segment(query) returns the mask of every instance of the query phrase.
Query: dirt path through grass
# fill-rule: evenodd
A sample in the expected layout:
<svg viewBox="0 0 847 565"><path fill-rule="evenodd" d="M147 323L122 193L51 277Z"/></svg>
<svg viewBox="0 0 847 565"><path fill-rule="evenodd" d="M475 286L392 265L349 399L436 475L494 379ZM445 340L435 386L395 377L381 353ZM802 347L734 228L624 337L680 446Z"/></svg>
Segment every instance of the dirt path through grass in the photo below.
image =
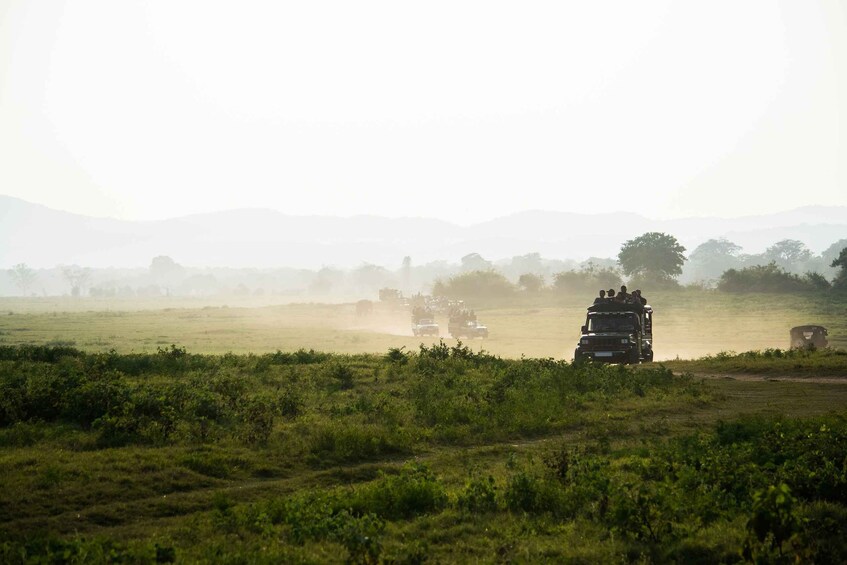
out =
<svg viewBox="0 0 847 565"><path fill-rule="evenodd" d="M722 379L742 381L759 381L792 382L826 384L847 385L847 376L841 377L822 377L795 375L766 375L746 373L727 373L697 372L691 374L697 378L718 379Z"/></svg>

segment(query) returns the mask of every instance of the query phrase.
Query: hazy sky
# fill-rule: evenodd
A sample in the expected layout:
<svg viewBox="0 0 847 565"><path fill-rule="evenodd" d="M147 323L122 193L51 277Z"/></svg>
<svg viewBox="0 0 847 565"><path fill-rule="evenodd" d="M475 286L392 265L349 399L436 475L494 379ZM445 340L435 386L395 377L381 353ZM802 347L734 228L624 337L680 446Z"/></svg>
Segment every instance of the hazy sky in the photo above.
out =
<svg viewBox="0 0 847 565"><path fill-rule="evenodd" d="M57 208L88 214L143 220L238 207L266 207L296 214L428 216L466 223L529 209L573 211L630 210L656 217L771 212L808 204L847 205L847 1L841 0L526 2L281 2L80 0L73 2L0 0L0 192Z"/></svg>

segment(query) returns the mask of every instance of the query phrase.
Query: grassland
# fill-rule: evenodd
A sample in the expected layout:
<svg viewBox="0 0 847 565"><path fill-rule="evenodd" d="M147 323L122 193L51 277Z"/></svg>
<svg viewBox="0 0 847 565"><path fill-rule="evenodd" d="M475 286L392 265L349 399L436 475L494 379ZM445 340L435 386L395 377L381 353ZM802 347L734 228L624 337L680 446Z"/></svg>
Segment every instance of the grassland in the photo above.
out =
<svg viewBox="0 0 847 565"><path fill-rule="evenodd" d="M70 347L2 346L0 352L0 561L6 562L344 562L419 563L425 561L716 562L813 560L831 562L847 559L847 410L847 386L841 384L698 379L660 367L577 366L548 359L505 359L441 343L409 352L394 347L380 355L343 355L302 351L239 355L201 355L170 346L152 354L87 353ZM813 364L826 352L812 352L805 360Z"/></svg>
<svg viewBox="0 0 847 565"><path fill-rule="evenodd" d="M847 558L847 355L842 351L784 352L790 326L811 322L828 326L833 346L844 348L847 329L846 304L823 296L734 296L688 291L649 296L656 310L657 363L636 367L573 366L568 363L584 314L583 299L548 295L501 304L473 305L492 337L466 345L411 337L407 312L380 306L374 316L358 319L351 304L265 304L249 301L210 305L195 301L153 300L143 303L61 299L0 300L0 562L363 562L408 563L457 561L580 562L844 562ZM798 376L807 382L747 379L751 376Z"/></svg>
<svg viewBox="0 0 847 565"><path fill-rule="evenodd" d="M422 341L430 345L438 340L412 337L407 311L380 306L372 317L356 317L353 304L281 304L263 305L254 298L233 299L230 304L205 305L199 300L163 299L132 303L113 299L0 299L0 344L70 344L89 351L154 352L160 347L178 344L198 353L262 353L303 348L349 354L383 352L394 346L414 350ZM657 360L697 358L726 351L744 351L786 348L790 326L815 323L829 327L832 346L847 349L847 299L824 295L727 295L712 291L687 291L650 294L649 298L656 311L655 346ZM524 297L507 304L471 304L490 329L490 339L470 343L474 350L483 349L504 357L571 358L583 320L586 297L545 294L537 297ZM446 328L446 318L437 320Z"/></svg>

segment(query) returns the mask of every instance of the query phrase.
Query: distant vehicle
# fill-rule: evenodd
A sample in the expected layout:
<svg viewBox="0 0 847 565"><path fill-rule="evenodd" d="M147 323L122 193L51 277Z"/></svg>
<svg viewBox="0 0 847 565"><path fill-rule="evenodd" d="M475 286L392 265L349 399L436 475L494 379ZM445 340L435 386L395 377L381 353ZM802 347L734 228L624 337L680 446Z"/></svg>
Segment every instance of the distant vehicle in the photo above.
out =
<svg viewBox="0 0 847 565"><path fill-rule="evenodd" d="M448 326L449 332L452 337L458 339L462 337L471 338L487 338L489 335L488 327L473 320L469 320L461 324L455 324L451 326Z"/></svg>
<svg viewBox="0 0 847 565"><path fill-rule="evenodd" d="M454 338L458 339L462 337L471 338L487 338L489 335L488 327L478 322L474 312L463 309L458 309L451 312L448 323L448 332Z"/></svg>
<svg viewBox="0 0 847 565"><path fill-rule="evenodd" d="M403 296L401 291L397 289L385 288L381 288L378 295L381 302L398 302L403 300Z"/></svg>
<svg viewBox="0 0 847 565"><path fill-rule="evenodd" d="M440 329L438 324L431 318L423 318L412 322L412 330L414 336L431 336L438 337L440 334Z"/></svg>
<svg viewBox="0 0 847 565"><path fill-rule="evenodd" d="M804 325L791 328L790 333L791 349L803 349L812 347L817 348L824 348L828 346L828 342L827 338L828 332L825 327L818 325Z"/></svg>
<svg viewBox="0 0 847 565"><path fill-rule="evenodd" d="M369 300L359 300L356 304L356 315L361 317L362 316L367 316L373 314L373 302Z"/></svg>
<svg viewBox="0 0 847 565"><path fill-rule="evenodd" d="M427 335L436 337L440 335L440 330L438 325L435 321L433 311L429 308L421 306L417 306L412 309L411 319L413 335L418 336L422 336Z"/></svg>
<svg viewBox="0 0 847 565"><path fill-rule="evenodd" d="M579 342L574 353L574 362L589 360L597 362L632 364L653 361L653 341L652 334L653 310L651 306L631 303L603 302L588 307L586 321L582 328Z"/></svg>

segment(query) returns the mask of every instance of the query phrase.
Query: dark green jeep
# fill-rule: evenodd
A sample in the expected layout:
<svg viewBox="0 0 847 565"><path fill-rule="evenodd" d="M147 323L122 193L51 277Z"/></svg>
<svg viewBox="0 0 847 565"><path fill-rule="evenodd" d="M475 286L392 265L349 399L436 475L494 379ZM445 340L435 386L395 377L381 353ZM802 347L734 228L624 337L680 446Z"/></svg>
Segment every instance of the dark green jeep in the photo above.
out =
<svg viewBox="0 0 847 565"><path fill-rule="evenodd" d="M585 324L581 329L581 336L574 354L574 362L589 360L599 362L632 364L653 361L652 327L653 309L648 305L614 302L610 301L597 303L589 307Z"/></svg>

